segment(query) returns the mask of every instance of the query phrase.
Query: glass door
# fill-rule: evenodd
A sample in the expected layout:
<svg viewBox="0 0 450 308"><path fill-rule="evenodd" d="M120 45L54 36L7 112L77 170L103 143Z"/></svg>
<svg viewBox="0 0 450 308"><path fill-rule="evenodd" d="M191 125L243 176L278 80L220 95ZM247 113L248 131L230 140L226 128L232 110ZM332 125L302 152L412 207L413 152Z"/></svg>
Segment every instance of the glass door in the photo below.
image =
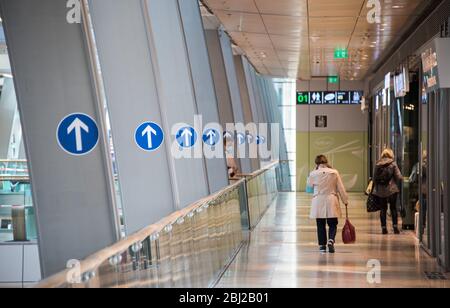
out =
<svg viewBox="0 0 450 308"><path fill-rule="evenodd" d="M436 219L437 224L436 241L438 249L438 257L441 264L448 268L448 247L446 239L448 238L448 209L449 205L448 192L448 179L449 173L448 169L449 141L449 99L448 90L440 90L437 99L437 121L436 126L437 140L438 140L436 153L437 157L437 183L436 192L437 196Z"/></svg>
<svg viewBox="0 0 450 308"><path fill-rule="evenodd" d="M428 109L429 103L427 94L423 84L422 85L422 95L420 107L420 163L418 170L417 169L419 185L419 202L418 207L420 215L419 223L420 227L420 233L419 237L424 248L429 252L431 251L430 230L430 216L427 207L429 195L429 161L428 157L429 153L429 129L428 122L429 113Z"/></svg>

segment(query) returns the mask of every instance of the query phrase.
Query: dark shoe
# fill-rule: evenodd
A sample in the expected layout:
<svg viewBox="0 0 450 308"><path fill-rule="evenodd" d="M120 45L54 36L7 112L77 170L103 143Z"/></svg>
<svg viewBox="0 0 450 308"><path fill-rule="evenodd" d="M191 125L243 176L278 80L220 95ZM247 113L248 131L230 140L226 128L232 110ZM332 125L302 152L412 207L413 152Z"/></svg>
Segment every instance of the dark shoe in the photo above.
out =
<svg viewBox="0 0 450 308"><path fill-rule="evenodd" d="M382 234L385 235L389 234L388 233L388 232L387 228L383 228L382 230Z"/></svg>
<svg viewBox="0 0 450 308"><path fill-rule="evenodd" d="M335 249L334 244L335 244L333 240L330 240L328 243L328 249L329 253L333 254L335 253Z"/></svg>
<svg viewBox="0 0 450 308"><path fill-rule="evenodd" d="M394 227L394 234L398 235L399 233L400 235L400 229L399 231L398 227Z"/></svg>
<svg viewBox="0 0 450 308"><path fill-rule="evenodd" d="M319 249L320 253L325 254L327 251L327 247L323 245L322 247L321 245Z"/></svg>

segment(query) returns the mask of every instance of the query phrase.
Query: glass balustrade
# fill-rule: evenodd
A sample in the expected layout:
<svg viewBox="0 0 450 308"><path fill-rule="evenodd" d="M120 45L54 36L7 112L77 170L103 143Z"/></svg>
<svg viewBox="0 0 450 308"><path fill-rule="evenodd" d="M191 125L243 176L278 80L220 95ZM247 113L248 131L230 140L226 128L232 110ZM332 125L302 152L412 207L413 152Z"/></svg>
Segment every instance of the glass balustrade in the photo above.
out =
<svg viewBox="0 0 450 308"><path fill-rule="evenodd" d="M254 227L278 194L276 170L279 164L275 163L266 168L244 178L223 190L160 221L104 250L97 253L81 262L78 267L71 268L41 282L37 287L80 288L167 288L171 287L186 288L197 288L212 287L239 250L244 241L244 234L250 226Z"/></svg>

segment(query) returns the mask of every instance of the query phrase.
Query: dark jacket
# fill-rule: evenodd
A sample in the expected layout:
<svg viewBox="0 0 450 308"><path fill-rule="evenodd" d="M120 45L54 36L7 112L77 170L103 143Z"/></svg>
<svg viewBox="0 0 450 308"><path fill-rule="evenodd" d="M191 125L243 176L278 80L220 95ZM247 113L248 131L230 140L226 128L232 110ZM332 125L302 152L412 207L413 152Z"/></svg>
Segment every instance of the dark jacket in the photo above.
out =
<svg viewBox="0 0 450 308"><path fill-rule="evenodd" d="M393 176L389 184L387 185L383 185L378 183L374 179L374 187L373 194L381 198L387 198L395 194L400 192L399 188L397 183L403 180L403 177L399 168L395 161L391 159L385 158L377 162L375 169L374 174L378 174L377 173L378 168L391 168Z"/></svg>

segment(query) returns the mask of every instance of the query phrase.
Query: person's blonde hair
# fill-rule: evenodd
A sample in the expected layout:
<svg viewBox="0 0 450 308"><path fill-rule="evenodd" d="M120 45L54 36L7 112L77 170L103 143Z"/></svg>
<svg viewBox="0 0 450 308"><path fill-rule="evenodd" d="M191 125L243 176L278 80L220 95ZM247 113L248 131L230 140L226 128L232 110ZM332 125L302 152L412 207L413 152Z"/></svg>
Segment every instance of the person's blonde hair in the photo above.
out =
<svg viewBox="0 0 450 308"><path fill-rule="evenodd" d="M381 158L387 158L394 159L394 153L392 149L388 148L386 148L382 153Z"/></svg>

